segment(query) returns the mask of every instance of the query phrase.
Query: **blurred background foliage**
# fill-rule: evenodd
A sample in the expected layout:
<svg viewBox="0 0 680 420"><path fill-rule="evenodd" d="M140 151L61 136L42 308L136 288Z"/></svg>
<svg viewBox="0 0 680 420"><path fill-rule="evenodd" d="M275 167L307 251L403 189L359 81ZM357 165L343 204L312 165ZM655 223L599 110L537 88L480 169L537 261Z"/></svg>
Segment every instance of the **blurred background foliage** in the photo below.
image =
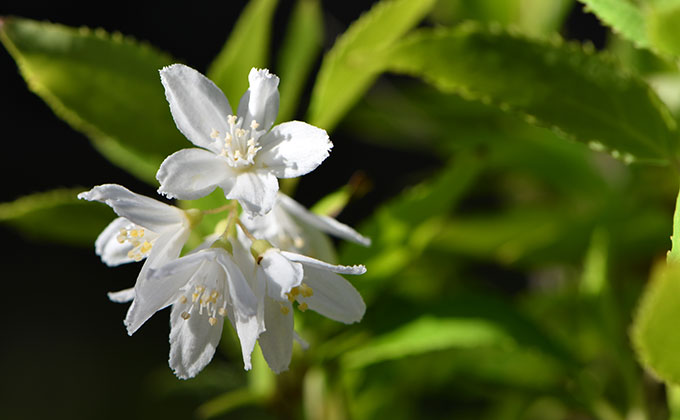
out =
<svg viewBox="0 0 680 420"><path fill-rule="evenodd" d="M663 262L670 247L679 163L677 122L680 117L680 2L673 0L385 0L348 5L343 2L254 0L179 9L124 2L96 5L21 2L0 4L2 59L3 190L0 217L5 242L4 336L1 347L0 418L137 419L147 418L466 419L578 419L631 420L680 418L680 270ZM309 312L295 319L301 335L312 344L306 352L296 347L291 370L276 377L256 355L253 371L244 373L235 334L227 328L215 359L195 380L179 381L167 367L167 321L156 316L130 339L120 323L127 308L107 301L105 292L131 286L137 267L105 268L92 252L93 240L114 215L104 206L75 200L75 192L106 182L121 183L140 193L155 194L155 170L166 155L189 145L173 125L157 74L158 68L180 60L208 74L236 105L251 67L268 67L281 77L281 122L296 117L329 130L335 145L331 158L314 173L282 186L307 206L351 224L374 241L370 249L338 243L339 262L367 264L368 272L353 282L368 304L363 322L345 327ZM222 199L218 194L185 205L211 208ZM206 218L201 232L210 233L218 219ZM668 261L680 258L674 245Z"/></svg>

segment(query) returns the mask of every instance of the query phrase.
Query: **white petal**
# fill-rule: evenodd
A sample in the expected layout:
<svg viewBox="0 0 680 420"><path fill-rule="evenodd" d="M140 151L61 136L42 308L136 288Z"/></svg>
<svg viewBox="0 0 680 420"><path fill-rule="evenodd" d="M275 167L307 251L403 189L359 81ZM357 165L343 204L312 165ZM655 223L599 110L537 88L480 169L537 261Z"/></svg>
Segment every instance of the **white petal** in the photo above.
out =
<svg viewBox="0 0 680 420"><path fill-rule="evenodd" d="M331 319L348 324L360 321L364 314L366 307L364 302L360 295L352 285L344 278L334 273L321 269L312 268L307 266L305 269L305 277L304 281L307 286L311 287L314 295L303 299L308 305L309 308Z"/></svg>
<svg viewBox="0 0 680 420"><path fill-rule="evenodd" d="M108 296L111 301L118 303L125 303L129 302L133 300L135 296L135 292L134 287L132 288L125 289L115 292L108 292Z"/></svg>
<svg viewBox="0 0 680 420"><path fill-rule="evenodd" d="M184 309L181 305L173 305L171 316L170 348L169 365L180 379L187 379L195 376L211 361L220 340L224 322L218 321L214 326L209 323L207 314L200 315L196 310L188 319L184 319L181 315Z"/></svg>
<svg viewBox="0 0 680 420"><path fill-rule="evenodd" d="M181 150L167 157L160 166L156 176L160 184L158 192L172 198L191 200L203 197L212 192L218 185L222 185L234 175L226 160L219 156L205 150L193 148Z"/></svg>
<svg viewBox="0 0 680 420"><path fill-rule="evenodd" d="M180 293L179 289L187 282L191 274L198 269L198 265L203 261L202 255L198 253L185 256L180 259L175 260L179 255L183 241L177 239L188 236L188 232L179 231L173 236L168 234L159 236L149 257L142 268L135 284L135 299L129 309L124 322L127 327L128 334L131 335L156 312L171 304Z"/></svg>
<svg viewBox="0 0 680 420"><path fill-rule="evenodd" d="M221 90L211 81L196 70L181 64L174 64L160 70L161 79L173 118L179 130L193 143L198 146L213 150L217 153L215 141L210 137L213 129L224 135L228 130L227 116L233 114L227 99Z"/></svg>
<svg viewBox="0 0 680 420"><path fill-rule="evenodd" d="M310 257L295 253L285 251L281 251L281 254L289 260L301 263L305 266L305 270L309 267L315 268L341 274L359 275L366 272L365 266L361 265L348 266L338 265L333 265Z"/></svg>
<svg viewBox="0 0 680 420"><path fill-rule="evenodd" d="M259 336L264 330L264 323L259 321L257 316L245 317L241 317L235 314L235 327L241 346L244 363L244 369L249 370L252 368L251 355Z"/></svg>
<svg viewBox="0 0 680 420"><path fill-rule="evenodd" d="M296 201L282 193L278 194L278 203L301 221L322 231L342 239L348 240L366 246L370 246L371 242L370 238L364 237L352 228L329 217L315 214L309 211Z"/></svg>
<svg viewBox="0 0 680 420"><path fill-rule="evenodd" d="M267 280L267 294L273 299L288 300L286 295L294 287L298 286L302 283L303 275L303 268L301 264L291 261L283 256L283 252L272 248L268 250L262 255L262 259L259 264L260 268L258 274L262 272Z"/></svg>
<svg viewBox="0 0 680 420"><path fill-rule="evenodd" d="M255 316L257 311L257 300L243 274L227 252L222 249L214 248L205 252L214 252L217 260L224 270L227 276L228 287L231 301L237 315L243 317Z"/></svg>
<svg viewBox="0 0 680 420"><path fill-rule="evenodd" d="M256 158L257 162L270 170L279 178L287 178L301 176L313 170L318 166L329 156L329 152L333 145L330 141L326 131L303 122L297 121L292 121L277 125L271 131L260 138L259 143L263 149L258 152Z"/></svg>
<svg viewBox="0 0 680 420"><path fill-rule="evenodd" d="M233 186L230 190L222 186L225 192L226 198L238 200L246 211L253 214L264 214L270 211L275 202L276 196L278 189L278 181L274 175L264 170L241 172L235 178Z"/></svg>
<svg viewBox="0 0 680 420"><path fill-rule="evenodd" d="M265 324L266 330L259 337L259 343L264 357L272 371L278 374L288 369L292 355L293 335L293 321L292 306L288 301L280 303L271 299L265 298Z"/></svg>
<svg viewBox="0 0 680 420"><path fill-rule="evenodd" d="M125 229L133 225L130 221L122 217L113 220L102 232L95 241L95 248L96 254L100 256L103 262L110 267L134 261L133 259L128 257L128 253L134 246L129 242L120 243L117 238L120 233L121 229Z"/></svg>
<svg viewBox="0 0 680 420"><path fill-rule="evenodd" d="M134 223L157 233L165 229L170 225L187 222L183 211L177 208L147 197L134 193L119 185L115 184L104 184L93 188L92 190L78 194L78 198L90 201L98 201L109 205L119 216L124 217Z"/></svg>
<svg viewBox="0 0 680 420"><path fill-rule="evenodd" d="M250 127L251 121L255 120L259 125L258 130L268 131L273 124L278 114L279 102L279 93L277 88L279 83L279 78L265 69L260 70L253 68L250 72L248 77L250 86L240 100L238 110L238 116L243 118L242 127Z"/></svg>

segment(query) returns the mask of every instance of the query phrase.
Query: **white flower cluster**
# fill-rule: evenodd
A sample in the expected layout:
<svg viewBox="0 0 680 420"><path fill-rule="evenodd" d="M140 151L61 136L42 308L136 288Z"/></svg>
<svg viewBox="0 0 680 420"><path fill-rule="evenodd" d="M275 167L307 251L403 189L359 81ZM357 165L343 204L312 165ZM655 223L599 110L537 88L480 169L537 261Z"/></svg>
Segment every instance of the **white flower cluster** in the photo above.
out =
<svg viewBox="0 0 680 420"><path fill-rule="evenodd" d="M106 203L119 215L100 235L95 244L96 252L108 266L146 259L133 288L108 294L114 302L132 302L125 318L125 324L130 336L157 311L171 305L170 366L179 378L192 378L212 359L226 318L234 326L240 341L245 369L251 369L251 354L257 341L271 370L278 373L289 368L294 340L304 343L294 331L293 310L295 302L299 311L310 309L339 322L350 323L360 321L365 311L365 304L355 288L339 274L363 274L366 267L333 265L306 255L325 255L326 233L365 245L371 242L351 228L331 218L314 214L292 199L278 192L278 178L298 177L312 171L327 157L332 145L325 130L295 120L273 126L279 106L278 77L265 70L252 69L249 75L250 87L240 100L238 111L234 114L223 92L202 74L184 65L176 64L160 70L161 79L176 127L198 148L180 150L165 159L158 172L159 192L171 198L198 199L220 187L229 201L225 206L208 212L225 212L224 231L206 239L202 245L180 257L181 252L193 228L201 222L204 212L196 209L184 210L134 193L119 185L105 184L79 194L78 198Z"/></svg>

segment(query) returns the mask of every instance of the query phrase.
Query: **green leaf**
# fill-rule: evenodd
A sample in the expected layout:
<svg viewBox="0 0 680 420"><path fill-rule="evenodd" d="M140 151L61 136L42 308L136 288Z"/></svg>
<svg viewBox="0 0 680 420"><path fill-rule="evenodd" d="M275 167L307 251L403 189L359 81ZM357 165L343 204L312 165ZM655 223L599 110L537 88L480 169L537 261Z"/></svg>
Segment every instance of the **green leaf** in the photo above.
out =
<svg viewBox="0 0 680 420"><path fill-rule="evenodd" d="M650 47L650 43L647 34L644 12L635 4L627 0L578 0L582 3L586 5L586 10L595 14L602 22L610 27L614 32L631 41L637 46L646 48Z"/></svg>
<svg viewBox="0 0 680 420"><path fill-rule="evenodd" d="M61 189L31 195L20 198L12 202L0 204L0 222L11 226L33 239L40 241L49 241L74 245L87 245L92 246L97 237L113 218L113 212L106 206L77 199L77 194L87 189L78 187L77 189Z"/></svg>
<svg viewBox="0 0 680 420"><path fill-rule="evenodd" d="M369 87L384 68L384 64L380 53L389 47L422 19L434 4L434 0L422 0L418 1L406 0L382 0L352 24L344 34L340 36L333 47L324 57L312 94L309 115L310 123L331 131L342 117Z"/></svg>
<svg viewBox="0 0 680 420"><path fill-rule="evenodd" d="M641 299L637 313L634 319L632 330L632 337L635 350L643 365L661 379L672 384L680 384L680 335L676 333L678 319L680 319L680 267L676 264L658 264L653 270L650 281L646 288Z"/></svg>
<svg viewBox="0 0 680 420"><path fill-rule="evenodd" d="M207 75L214 83L222 89L234 110L238 107L237 101L245 92L248 88L248 75L251 68L256 67L260 68L267 67L271 36L272 18L278 2L277 0L251 0L241 14L223 48L209 67Z"/></svg>
<svg viewBox="0 0 680 420"><path fill-rule="evenodd" d="M676 201L676 206L673 218L673 233L671 237L672 245L671 249L667 255L667 259L668 263L676 263L680 262L680 193L679 191Z"/></svg>
<svg viewBox="0 0 680 420"><path fill-rule="evenodd" d="M435 318L424 316L393 331L371 341L366 345L345 354L342 358L343 365L347 368L358 368L376 363L449 348L467 348L494 345L506 346L514 343L513 338L492 322L480 319L450 318Z"/></svg>
<svg viewBox="0 0 680 420"><path fill-rule="evenodd" d="M417 258L420 253L437 234L441 227L443 217L454 207L480 171L482 165L479 157L466 153L461 153L437 176L428 182L424 182L406 191L377 210L369 221L359 227L358 231L372 239L372 246L368 248L353 244L346 244L343 248L340 260L346 263L361 261L365 262L368 272L362 276L362 280L367 282L379 280L384 281Z"/></svg>
<svg viewBox="0 0 680 420"><path fill-rule="evenodd" d="M680 23L680 2L669 2L668 6L651 9L647 16L647 28L650 41L661 52L676 56L680 55L680 34L677 27Z"/></svg>
<svg viewBox="0 0 680 420"><path fill-rule="evenodd" d="M610 60L572 45L531 40L497 30L488 30L470 23L451 30L425 30L404 40L392 50L389 67L394 71L421 77L444 91L457 93L470 100L479 100L526 117L529 122L550 127L564 136L587 143L598 149L609 149L613 155L627 162L635 160L676 161L678 145L676 125L668 110L649 87L640 79L624 72Z"/></svg>
<svg viewBox="0 0 680 420"><path fill-rule="evenodd" d="M78 29L60 25L17 18L6 18L0 28L0 39L16 61L30 89L41 97L57 115L90 138L97 149L112 162L146 181L155 184L155 174L162 160L168 155L189 144L174 126L158 75L158 70L173 62L169 56L151 47L118 34L108 34L100 29L93 31L86 28Z"/></svg>
<svg viewBox="0 0 680 420"><path fill-rule="evenodd" d="M300 96L304 88L316 59L321 50L323 42L323 17L320 5L318 0L298 0L288 24L288 29L281 48L278 62L277 71L280 77L280 104L278 116L278 121L287 121L293 118L298 108Z"/></svg>

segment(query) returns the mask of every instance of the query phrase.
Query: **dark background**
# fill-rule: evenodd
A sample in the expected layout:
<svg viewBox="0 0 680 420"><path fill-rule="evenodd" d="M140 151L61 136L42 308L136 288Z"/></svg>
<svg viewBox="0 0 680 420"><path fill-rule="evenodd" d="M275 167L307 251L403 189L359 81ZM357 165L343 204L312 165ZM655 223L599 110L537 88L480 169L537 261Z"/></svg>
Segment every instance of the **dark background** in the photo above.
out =
<svg viewBox="0 0 680 420"><path fill-rule="evenodd" d="M10 228L0 227L2 242L2 334L0 341L0 419L66 418L70 419L157 418L188 418L204 392L175 379L167 366L168 340L167 314L154 315L134 337L128 337L122 323L127 306L109 302L105 292L133 285L139 265L107 269L89 248L82 249L28 241ZM87 139L56 117L40 98L29 92L11 57L3 48L0 52L0 124L3 147L0 156L0 202L10 201L24 195L60 187L91 186L112 181L138 192L154 197L155 190L110 164L91 147ZM77 26L100 27L152 43L203 73L223 44L246 1L161 3L121 2L3 1L0 5L0 16L13 15ZM331 137L335 144L331 157L316 171L303 179L297 198L308 205L346 182L357 170L363 171L375 187L364 199L348 208L341 219L354 225L367 215L373 206L435 168L438 162L430 157L408 155L409 171L402 170L407 156L369 146L339 129ZM326 32L325 49L363 11L373 2L353 2L323 1ZM570 38L589 39L601 46L604 34L593 17L575 8L563 33ZM293 1L282 1L275 17L273 52L281 38ZM218 362L228 363L227 357L218 355ZM209 383L201 389L213 394Z"/></svg>

